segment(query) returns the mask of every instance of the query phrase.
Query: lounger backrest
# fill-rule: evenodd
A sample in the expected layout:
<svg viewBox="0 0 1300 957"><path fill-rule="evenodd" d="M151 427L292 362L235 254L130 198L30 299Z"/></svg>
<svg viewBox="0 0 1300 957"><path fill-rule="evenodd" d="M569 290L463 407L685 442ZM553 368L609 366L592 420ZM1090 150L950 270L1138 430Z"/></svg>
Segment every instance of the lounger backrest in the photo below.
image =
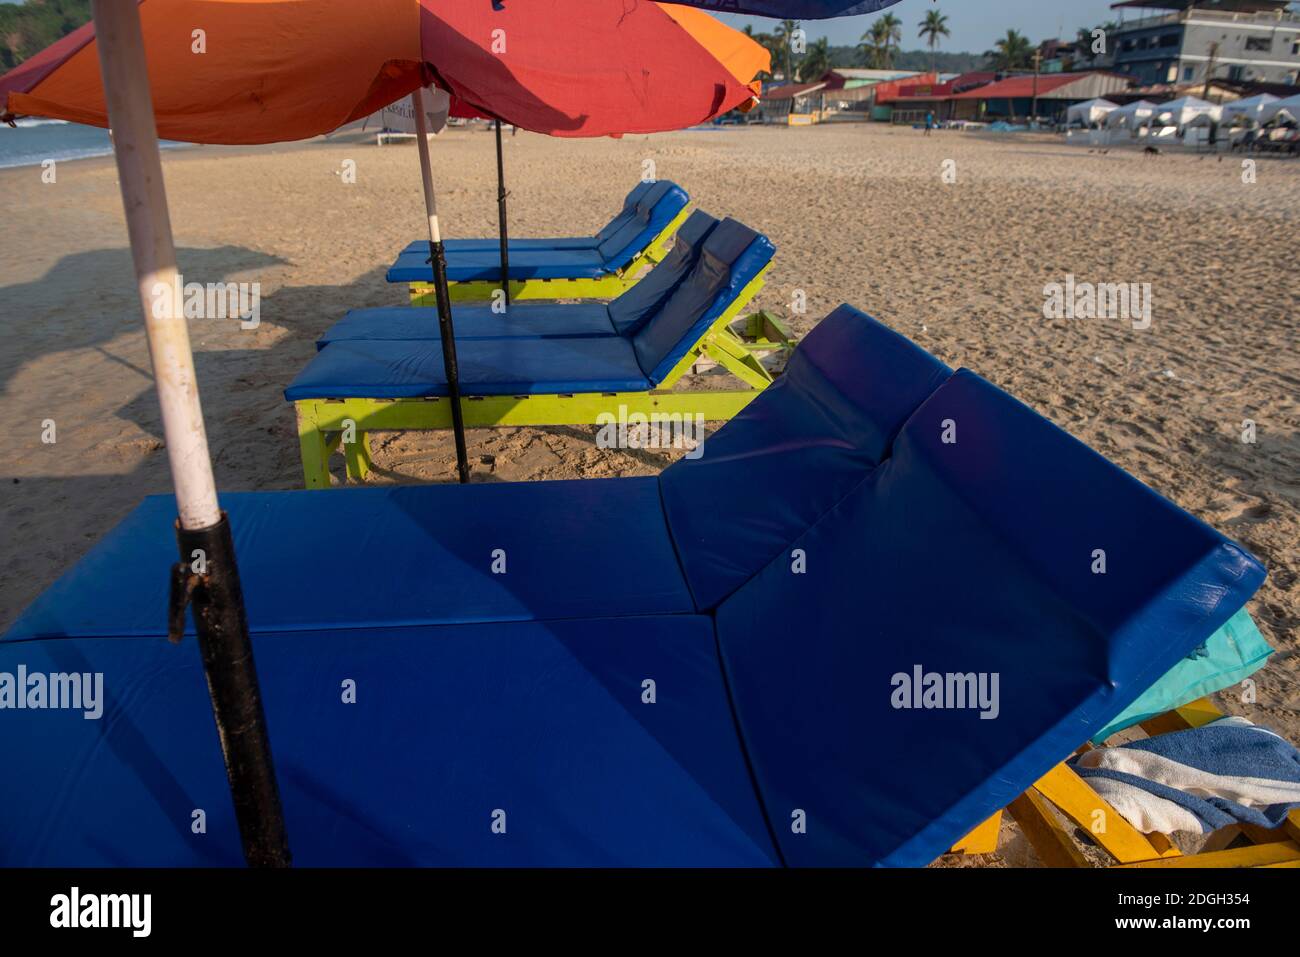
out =
<svg viewBox="0 0 1300 957"><path fill-rule="evenodd" d="M632 338L637 360L646 376L657 386L751 280L770 262L775 250L769 239L728 217L714 228L704 242L698 261L659 310Z"/></svg>
<svg viewBox="0 0 1300 957"><path fill-rule="evenodd" d="M625 267L663 231L689 203L689 197L685 190L670 181L661 180L652 184L637 200L631 217L601 242L597 249L607 270L616 271Z"/></svg>
<svg viewBox="0 0 1300 957"><path fill-rule="evenodd" d="M677 231L672 247L667 256L629 289L609 304L609 313L613 324L619 335L632 336L657 312L698 262L704 241L718 224L719 220L697 209Z"/></svg>
<svg viewBox="0 0 1300 957"><path fill-rule="evenodd" d="M782 376L705 443L701 458L680 460L661 474L661 490L670 529L697 607L710 610L770 562L885 458L896 434L910 415L951 373L950 369L912 342L850 306L836 308L796 349Z"/></svg>
<svg viewBox="0 0 1300 957"><path fill-rule="evenodd" d="M653 181L639 181L635 187L629 192L619 213L596 234L596 238L602 242L610 237L619 229L633 218L637 201L654 185Z"/></svg>
<svg viewBox="0 0 1300 957"><path fill-rule="evenodd" d="M794 865L924 865L1017 796L1219 628L1262 582L1265 571L1247 553L980 377L963 369L947 380L909 417L880 465L716 610L719 645L744 744L785 861ZM804 341L850 365L870 360L861 340L840 327L823 327Z"/></svg>

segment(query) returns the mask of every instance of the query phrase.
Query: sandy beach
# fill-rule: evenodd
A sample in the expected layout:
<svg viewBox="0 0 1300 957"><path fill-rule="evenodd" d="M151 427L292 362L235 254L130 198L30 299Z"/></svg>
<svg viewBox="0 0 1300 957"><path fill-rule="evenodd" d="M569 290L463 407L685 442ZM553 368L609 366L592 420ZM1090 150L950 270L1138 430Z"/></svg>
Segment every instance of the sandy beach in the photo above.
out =
<svg viewBox="0 0 1300 957"><path fill-rule="evenodd" d="M736 129L564 142L524 132L505 140L513 236L590 234L607 220L650 160L658 177L679 181L713 215L731 215L767 233L779 249L769 283L757 302L804 332L839 302L852 302L955 366L968 366L1009 391L1166 496L1251 549L1269 567L1269 580L1248 607L1278 653L1259 675L1255 705L1224 695L1220 705L1300 740L1300 334L1295 241L1300 226L1300 163L1260 159L1255 183L1243 183L1240 160L1114 150L1102 155L1049 136L933 135L876 125ZM112 160L59 163L56 183L42 183L40 166L0 171L6 218L0 253L0 490L0 629L146 495L171 490ZM207 147L167 152L163 161L182 273L191 282L256 281L262 285L261 323L250 331L233 321L196 321L191 329L219 487L225 490L291 489L302 485L293 413L280 392L314 352L314 339L350 308L403 303L406 290L383 281L388 262L424 229L415 148L354 137L259 150ZM473 430L468 439L477 479L521 480L653 474L679 453L597 449L592 428ZM446 236L494 236L496 223L493 139L484 129L452 129L432 145ZM1044 319L1044 287L1071 275L1079 281L1151 283L1150 328L1120 320ZM454 481L451 434L381 435L376 443L377 482ZM1255 422L1256 441L1242 442L1243 420ZM41 441L47 419L55 422L56 442ZM791 310L800 289L806 296L806 313Z"/></svg>

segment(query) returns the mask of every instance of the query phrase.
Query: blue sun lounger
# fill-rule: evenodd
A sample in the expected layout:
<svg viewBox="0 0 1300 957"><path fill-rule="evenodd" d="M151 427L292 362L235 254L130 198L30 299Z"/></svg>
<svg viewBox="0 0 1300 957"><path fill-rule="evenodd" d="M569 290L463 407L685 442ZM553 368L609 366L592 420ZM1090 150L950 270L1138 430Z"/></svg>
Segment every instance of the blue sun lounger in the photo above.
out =
<svg viewBox="0 0 1300 957"><path fill-rule="evenodd" d="M512 241L509 248L510 297L512 302L529 299L612 298L633 285L645 267L661 260L673 235L690 214L687 191L668 180L641 184L629 194L623 210L589 242L585 237L568 240L535 240L517 248ZM490 300L502 285L499 247L488 240L469 240L458 243L446 241L447 275L452 302ZM429 242L419 240L408 245L388 270L388 282L408 284L412 305L437 306L432 286Z"/></svg>
<svg viewBox="0 0 1300 957"><path fill-rule="evenodd" d="M527 334L478 338L458 336L457 351L465 426L598 424L608 417L664 415L716 421L730 418L773 380L758 354L764 342L778 349L769 332L748 343L729 327L762 284L775 249L767 238L731 219L711 225L711 218L698 213L683 249L615 303L554 316L557 329L604 329L612 334L545 338ZM451 428L451 413L440 339L341 338L324 345L284 392L296 407L305 480L313 488L329 486L328 458L333 447L342 445L351 478L363 478L369 469L368 432L384 430ZM739 378L744 388L727 390L674 388L701 359L713 359ZM538 326L528 315L542 304L520 304L504 316L487 313L466 316L465 328L480 333L514 326L522 332ZM385 324L392 316L366 314L341 323L340 334ZM432 315L408 309L400 329L428 328Z"/></svg>
<svg viewBox="0 0 1300 957"><path fill-rule="evenodd" d="M507 242L511 255L517 252L556 249L594 249L617 234L635 220L637 203L655 186L655 181L639 181L627 195L618 214L593 236L568 237L530 238L511 237ZM466 238L448 239L443 243L447 254L461 252L499 252L500 245L498 237L484 238ZM408 245L404 252L421 252L426 258L429 254L428 241L417 241Z"/></svg>
<svg viewBox="0 0 1300 957"><path fill-rule="evenodd" d="M1031 785L1225 623L1262 583L1264 570L1244 551L971 371L953 372L910 342L855 310L841 306L803 341L784 375L689 458L650 478L226 494L290 843L298 865L804 866L924 865ZM165 640L175 506L169 496L148 499L29 608L0 641L0 674L103 674L97 721L84 708L1 710L0 865L238 865L242 855L196 642ZM327 558L361 543L375 553L362 563ZM193 810L206 811L206 833L191 832ZM1097 549L1106 552L1106 574L1095 574Z"/></svg>
<svg viewBox="0 0 1300 957"><path fill-rule="evenodd" d="M695 210L677 232L671 251L637 283L610 302L565 302L529 301L514 303L504 313L492 305L479 303L457 303L452 310L456 339L631 337L640 330L696 267L705 242L720 222L703 211ZM318 349L342 341L441 340L436 308L403 306L352 310L317 340ZM743 291L756 295L760 286L752 284Z"/></svg>

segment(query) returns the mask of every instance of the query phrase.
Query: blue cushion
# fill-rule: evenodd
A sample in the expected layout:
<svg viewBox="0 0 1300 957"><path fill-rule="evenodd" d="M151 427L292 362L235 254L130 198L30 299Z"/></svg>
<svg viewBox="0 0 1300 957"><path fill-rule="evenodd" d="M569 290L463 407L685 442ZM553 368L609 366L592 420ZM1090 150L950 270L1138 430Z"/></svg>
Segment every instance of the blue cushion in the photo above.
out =
<svg viewBox="0 0 1300 957"><path fill-rule="evenodd" d="M628 220L635 215L637 205L655 185L655 181L640 180L626 196L619 214L597 232L596 239L603 242L625 225Z"/></svg>
<svg viewBox="0 0 1300 957"><path fill-rule="evenodd" d="M603 241L628 222L635 214L636 202L655 184L641 181L629 192L619 213L594 236L559 238L521 238L509 237L508 242L510 251L550 249L595 249ZM499 238L444 239L444 247L447 252L480 251L500 250ZM403 250L403 254L418 254L426 258L430 255L430 245L427 240L419 240L411 243Z"/></svg>
<svg viewBox="0 0 1300 957"><path fill-rule="evenodd" d="M631 336L657 313L699 260L702 243L719 221L701 211L694 212L677 232L670 253L641 279L608 305L599 303L526 302L513 304L505 314L495 312L489 304L453 304L453 323L457 339L516 337L574 337L618 335ZM401 340L440 339L435 309L389 307L351 311L316 342L319 348L333 341L380 339Z"/></svg>
<svg viewBox="0 0 1300 957"><path fill-rule="evenodd" d="M619 336L600 338L534 339L472 339L457 343L461 394L472 396L637 391L647 391L651 386L639 368L630 342ZM440 341L339 341L318 352L284 392L287 400L354 397L380 399L447 396L448 392Z"/></svg>
<svg viewBox="0 0 1300 957"><path fill-rule="evenodd" d="M908 416L952 373L950 369L904 337L850 306L840 306L800 343L781 377L705 443L700 458L680 460L661 474L664 505L682 563L699 608L712 608L759 570L852 488L887 455L894 437ZM726 503L726 508L703 508L700 503Z"/></svg>
<svg viewBox="0 0 1300 957"><path fill-rule="evenodd" d="M689 197L679 186L668 181L659 181L647 186L637 199L629 216L621 216L622 223L599 243L598 248L521 249L509 256L509 278L518 280L595 278L625 268L688 205ZM447 279L452 282L499 281L501 277L499 247L485 246L477 249L447 251ZM428 243L415 242L409 245L388 270L387 281L403 283L432 281Z"/></svg>
<svg viewBox="0 0 1300 957"><path fill-rule="evenodd" d="M231 493L220 498L231 522L250 622L259 630L317 629L650 614L676 614L693 611L661 512L656 478L434 486L362 487L322 491ZM168 570L177 560L172 496L148 498L27 609L5 636L10 641L53 636L157 636L165 633ZM491 573L494 548L505 550L506 574Z"/></svg>
<svg viewBox="0 0 1300 957"><path fill-rule="evenodd" d="M699 260L704 242L718 224L718 220L700 210L695 210L675 233L672 248L664 259L650 270L634 285L611 302L608 308L611 323L619 335L633 336L660 310L685 277L694 269Z"/></svg>
<svg viewBox="0 0 1300 957"><path fill-rule="evenodd" d="M597 249L611 271L622 269L654 239L688 204L689 198L685 190L670 181L662 180L653 183L635 202L633 214L626 222L603 238Z"/></svg>
<svg viewBox="0 0 1300 957"><path fill-rule="evenodd" d="M904 424L887 458L777 558L723 602L716 615L720 646L743 738L785 861L793 865L924 865L1010 800L1105 724L1227 620L1262 582L1265 572L1248 554L984 380L961 370L939 387ZM903 693L918 668L922 673L998 676L997 710L966 707L900 708L924 700ZM1094 549L1106 550L1107 574L1093 574ZM806 833L795 834L788 823L796 812L806 816ZM948 424L956 424L956 444L943 441Z"/></svg>
<svg viewBox="0 0 1300 957"><path fill-rule="evenodd" d="M542 238L511 238L507 241L509 253L557 249L562 250L593 250L600 244L596 237ZM444 239L444 249L447 254L469 252L496 252L499 256L500 246L499 238L471 238L469 239ZM403 254L418 254L427 259L430 255L430 244L425 240L413 242L403 249Z"/></svg>
<svg viewBox="0 0 1300 957"><path fill-rule="evenodd" d="M732 304L742 288L769 263L775 250L769 239L728 217L709 233L703 244L699 258L693 269L676 287L656 315L635 334L633 341L639 363L648 378L657 385L661 382L718 317Z"/></svg>
<svg viewBox="0 0 1300 957"><path fill-rule="evenodd" d="M290 846L299 866L693 866L768 866L778 863L735 734L708 618L683 616L372 629L341 616L346 628L258 634L253 641ZM238 866L242 854L196 642L173 646L163 639L0 642L0 670L102 672L107 705L99 721L70 710L5 711L0 753L6 781L0 819L0 866ZM374 565L402 574L379 537ZM643 680L659 684L656 703L642 704ZM327 607L337 596L318 590L301 598ZM206 813L206 834L190 832L195 808ZM355 704L342 703L342 685L355 682ZM488 540L475 534L465 544L477 550ZM505 834L492 827L503 811Z"/></svg>
<svg viewBox="0 0 1300 957"><path fill-rule="evenodd" d="M457 339L528 337L554 337L559 338L614 335L607 304L595 302L561 303L542 301L527 301L511 305L506 313L498 313L488 304L453 304L453 328ZM333 342L355 340L441 340L436 308L403 306L351 310L316 342L319 349Z"/></svg>
<svg viewBox="0 0 1300 957"><path fill-rule="evenodd" d="M603 259L592 249L563 250L559 249L539 249L520 252L510 257L510 277L515 280L570 278L596 278L604 273ZM450 282L497 281L501 277L500 256L489 249L447 254L447 277ZM403 252L388 270L387 281L404 283L417 282L432 282L432 268L426 251L413 253Z"/></svg>

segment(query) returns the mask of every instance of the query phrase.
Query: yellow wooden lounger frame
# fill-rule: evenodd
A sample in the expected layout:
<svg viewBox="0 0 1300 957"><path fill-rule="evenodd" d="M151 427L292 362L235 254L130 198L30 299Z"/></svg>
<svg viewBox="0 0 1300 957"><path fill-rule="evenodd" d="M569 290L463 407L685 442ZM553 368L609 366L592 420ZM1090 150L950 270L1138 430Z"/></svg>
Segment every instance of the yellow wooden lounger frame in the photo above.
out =
<svg viewBox="0 0 1300 957"><path fill-rule="evenodd" d="M1064 762L1055 767L1006 808L1044 864L1053 867L1092 867L1075 837L1080 829L1113 860L1113 866L1150 868L1154 867L1197 868L1267 867L1300 868L1300 810L1292 810L1281 828L1270 830L1247 824L1234 824L1213 833L1199 853L1183 855L1163 833L1143 834L1133 827ZM1204 725L1223 716L1209 698L1203 698L1140 724L1150 736ZM952 847L952 852L969 854L990 853L997 849L1002 812L998 812Z"/></svg>
<svg viewBox="0 0 1300 957"><path fill-rule="evenodd" d="M693 211L693 204L689 204L623 269L605 276L569 279L535 279L510 281L510 301L570 299L614 299L635 284L645 269L658 263L667 255L669 242ZM448 283L451 302L488 302L502 286L498 279ZM408 283L411 304L417 306L437 306L436 296L431 280Z"/></svg>

